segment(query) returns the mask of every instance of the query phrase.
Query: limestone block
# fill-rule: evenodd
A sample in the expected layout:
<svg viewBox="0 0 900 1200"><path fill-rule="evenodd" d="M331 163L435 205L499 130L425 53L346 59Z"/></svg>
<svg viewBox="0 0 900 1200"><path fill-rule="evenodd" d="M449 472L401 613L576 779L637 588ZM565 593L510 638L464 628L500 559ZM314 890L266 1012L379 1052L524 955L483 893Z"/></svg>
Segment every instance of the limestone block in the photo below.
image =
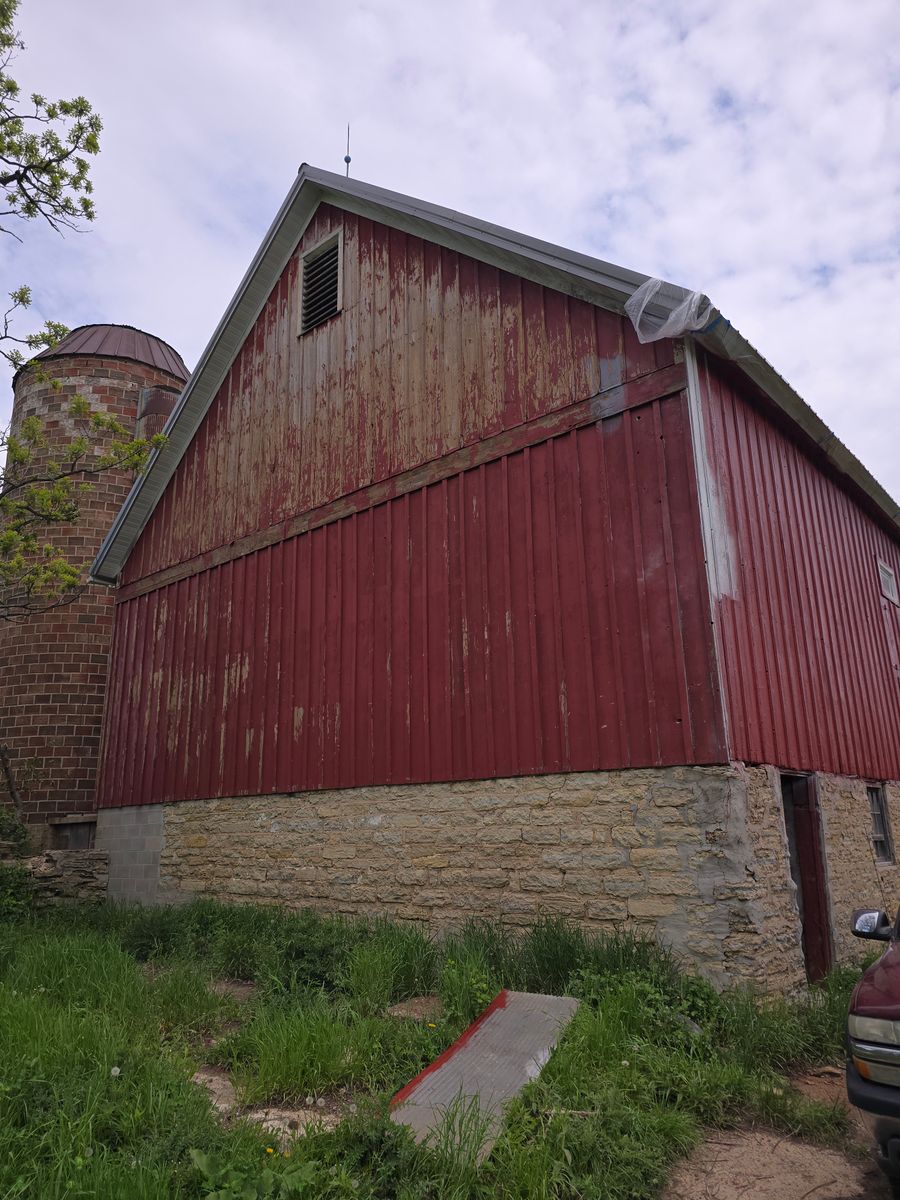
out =
<svg viewBox="0 0 900 1200"><path fill-rule="evenodd" d="M609 897L588 902L586 912L588 919L593 922L608 922L613 921L617 922L624 921L628 915L627 903L622 900Z"/></svg>
<svg viewBox="0 0 900 1200"><path fill-rule="evenodd" d="M644 890L648 895L695 896L697 891L696 882L689 877L672 872L668 873L657 873L648 871L644 873Z"/></svg>
<svg viewBox="0 0 900 1200"><path fill-rule="evenodd" d="M645 839L644 835L632 825L618 825L613 828L612 833L612 841L618 845L626 847L639 847L644 843Z"/></svg>
<svg viewBox="0 0 900 1200"><path fill-rule="evenodd" d="M650 786L650 794L653 804L659 807L671 806L679 807L689 802L691 798L684 788L661 785Z"/></svg>
<svg viewBox="0 0 900 1200"><path fill-rule="evenodd" d="M416 867L423 868L440 868L449 867L451 860L447 855L443 854L430 854L410 859Z"/></svg>
<svg viewBox="0 0 900 1200"><path fill-rule="evenodd" d="M678 901L674 898L663 896L647 896L645 897L633 897L628 900L628 913L634 917L661 917L669 915L678 910Z"/></svg>
<svg viewBox="0 0 900 1200"><path fill-rule="evenodd" d="M603 880L603 888L608 895L615 896L631 896L641 894L644 890L644 880L637 871L624 871L620 870L607 874Z"/></svg>
<svg viewBox="0 0 900 1200"><path fill-rule="evenodd" d="M631 850L629 857L632 865L639 868L644 867L662 870L671 870L680 868L681 862L677 849L673 848L636 847Z"/></svg>
<svg viewBox="0 0 900 1200"><path fill-rule="evenodd" d="M487 828L479 832L478 839L479 843L486 846L500 845L522 841L522 828L515 826L501 825Z"/></svg>
<svg viewBox="0 0 900 1200"><path fill-rule="evenodd" d="M584 857L580 852L564 851L544 851L540 857L541 862L547 866L559 868L567 871L582 868Z"/></svg>
<svg viewBox="0 0 900 1200"><path fill-rule="evenodd" d="M606 871L617 868L627 863L629 855L624 847L611 847L604 850L592 849L583 853L582 862L584 867L599 871Z"/></svg>
<svg viewBox="0 0 900 1200"><path fill-rule="evenodd" d="M552 845L560 842L560 832L558 827L538 827L534 828L523 828L522 833L522 837L523 841L540 845Z"/></svg>
<svg viewBox="0 0 900 1200"><path fill-rule="evenodd" d="M538 891L543 892L560 888L563 884L565 878L562 871L543 870L524 873L520 876L519 885L523 891Z"/></svg>
<svg viewBox="0 0 900 1200"><path fill-rule="evenodd" d="M487 888L491 889L506 886L510 878L506 871L498 869L490 869L478 871L467 872L465 876L468 880L471 887L475 889Z"/></svg>
<svg viewBox="0 0 900 1200"><path fill-rule="evenodd" d="M560 837L563 844L574 844L589 845L593 844L597 836L593 830L589 828L570 828L562 827L560 831Z"/></svg>

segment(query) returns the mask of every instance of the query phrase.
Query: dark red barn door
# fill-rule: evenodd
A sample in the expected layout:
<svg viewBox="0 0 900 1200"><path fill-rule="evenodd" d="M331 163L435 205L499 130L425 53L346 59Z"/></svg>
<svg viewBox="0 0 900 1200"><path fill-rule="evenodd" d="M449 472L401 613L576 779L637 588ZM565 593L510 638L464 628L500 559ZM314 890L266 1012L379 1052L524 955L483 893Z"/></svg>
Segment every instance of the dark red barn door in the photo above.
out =
<svg viewBox="0 0 900 1200"><path fill-rule="evenodd" d="M796 888L801 921L803 949L807 976L811 983L821 979L832 966L832 948L826 888L820 817L814 778L810 776L782 774L781 784L791 872Z"/></svg>

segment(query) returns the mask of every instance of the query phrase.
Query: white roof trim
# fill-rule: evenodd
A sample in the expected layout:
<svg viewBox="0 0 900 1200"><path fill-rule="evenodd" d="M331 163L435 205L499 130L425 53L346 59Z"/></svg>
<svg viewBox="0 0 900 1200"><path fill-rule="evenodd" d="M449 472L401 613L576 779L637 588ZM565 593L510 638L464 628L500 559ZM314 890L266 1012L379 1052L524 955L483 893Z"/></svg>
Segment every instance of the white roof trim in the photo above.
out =
<svg viewBox="0 0 900 1200"><path fill-rule="evenodd" d="M319 204L327 202L423 238L614 311L624 311L624 303L647 276L450 210L304 164L167 422L165 444L152 455L143 474L135 482L92 564L90 576L95 581L114 585L136 541L146 524L233 362ZM858 485L900 532L900 507L760 354L716 311L707 332L696 335L700 343L716 354L733 361L797 424L817 443L834 466ZM665 282L645 314L661 323L689 294L688 290Z"/></svg>

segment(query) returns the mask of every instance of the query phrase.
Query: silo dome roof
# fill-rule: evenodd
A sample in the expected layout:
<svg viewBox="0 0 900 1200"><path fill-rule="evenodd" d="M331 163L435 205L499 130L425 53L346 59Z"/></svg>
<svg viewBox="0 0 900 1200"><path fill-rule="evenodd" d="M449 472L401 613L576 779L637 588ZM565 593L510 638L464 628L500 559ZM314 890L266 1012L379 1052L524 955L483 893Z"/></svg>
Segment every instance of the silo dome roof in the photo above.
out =
<svg viewBox="0 0 900 1200"><path fill-rule="evenodd" d="M75 328L53 347L45 350L34 357L39 360L73 356L92 356L127 360L151 366L168 373L183 382L187 380L190 373L180 355L168 343L157 337L131 326L114 324L93 324Z"/></svg>

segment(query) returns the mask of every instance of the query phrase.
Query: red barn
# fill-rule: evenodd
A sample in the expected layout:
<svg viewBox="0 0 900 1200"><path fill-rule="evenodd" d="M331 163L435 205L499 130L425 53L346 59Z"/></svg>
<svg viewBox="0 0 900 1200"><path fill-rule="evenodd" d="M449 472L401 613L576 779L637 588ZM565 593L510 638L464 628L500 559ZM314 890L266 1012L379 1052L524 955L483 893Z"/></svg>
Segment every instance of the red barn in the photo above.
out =
<svg viewBox="0 0 900 1200"><path fill-rule="evenodd" d="M642 341L623 308L646 277L408 197L304 166L168 422L168 441L129 495L93 566L94 579L117 586L117 608L99 787L98 844L111 852L111 893L150 900L202 894L452 922L473 913L523 924L548 911L598 926L647 925L717 978L763 978L775 987L822 971L845 946L849 911L859 903L900 899L892 817L900 807L900 523L897 505L755 350L712 308L690 333L671 320L690 294L665 283L642 316Z"/></svg>

